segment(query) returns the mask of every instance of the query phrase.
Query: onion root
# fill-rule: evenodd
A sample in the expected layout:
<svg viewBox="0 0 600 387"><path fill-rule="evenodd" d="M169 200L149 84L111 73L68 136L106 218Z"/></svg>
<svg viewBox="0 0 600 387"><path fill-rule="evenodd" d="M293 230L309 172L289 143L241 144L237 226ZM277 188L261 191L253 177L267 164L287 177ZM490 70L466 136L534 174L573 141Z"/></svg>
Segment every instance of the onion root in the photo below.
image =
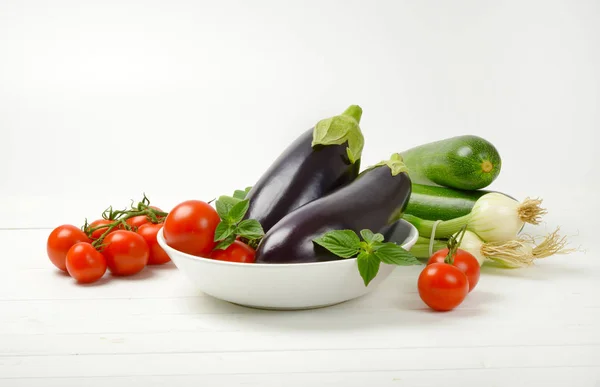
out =
<svg viewBox="0 0 600 387"><path fill-rule="evenodd" d="M527 235L522 235L519 239L503 242L488 242L483 244L481 248L481 252L486 258L494 263L504 267L513 268L525 267L533 264L535 260L545 258L557 254L567 254L576 250L566 248L568 242L566 237L560 236L558 227L556 230L545 236L538 244L535 237Z"/></svg>
<svg viewBox="0 0 600 387"><path fill-rule="evenodd" d="M518 210L518 215L522 222L538 225L541 221L541 217L547 213L546 209L541 207L542 199L532 199L528 197L519 205Z"/></svg>

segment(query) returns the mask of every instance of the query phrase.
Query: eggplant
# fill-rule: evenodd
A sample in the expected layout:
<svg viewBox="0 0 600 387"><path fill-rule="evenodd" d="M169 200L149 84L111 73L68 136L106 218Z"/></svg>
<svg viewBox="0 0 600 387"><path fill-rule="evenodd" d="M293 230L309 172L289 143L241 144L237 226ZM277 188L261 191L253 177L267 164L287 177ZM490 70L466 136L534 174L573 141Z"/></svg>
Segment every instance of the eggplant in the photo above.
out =
<svg viewBox="0 0 600 387"><path fill-rule="evenodd" d="M399 155L397 153L389 160L380 163L366 170L353 182L324 197L307 204L284 217L264 236L256 251L256 263L304 263L328 261L342 259L312 241L329 231L349 229L359 233L363 228L376 232L393 223L401 217L407 205L411 192L411 180Z"/></svg>
<svg viewBox="0 0 600 387"><path fill-rule="evenodd" d="M285 216L296 209L352 182L358 175L360 168L360 158L364 141L359 125L363 109L353 104L340 115L321 120L312 128L304 133L288 146L251 189L246 197L249 201L249 208L244 219L256 219L266 232Z"/></svg>

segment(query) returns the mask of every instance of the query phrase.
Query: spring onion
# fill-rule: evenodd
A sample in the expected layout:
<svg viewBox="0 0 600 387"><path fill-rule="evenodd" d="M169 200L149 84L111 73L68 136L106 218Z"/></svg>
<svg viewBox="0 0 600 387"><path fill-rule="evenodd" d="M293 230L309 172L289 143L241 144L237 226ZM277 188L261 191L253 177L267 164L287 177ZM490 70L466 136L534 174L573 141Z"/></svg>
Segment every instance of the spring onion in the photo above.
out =
<svg viewBox="0 0 600 387"><path fill-rule="evenodd" d="M413 224L418 229L420 236L431 237L435 226L435 239L446 238L460 230L466 224L468 230L474 232L485 242L501 242L516 239L526 222L535 225L540 223L542 215L547 211L540 207L541 200L528 198L521 203L503 194L492 192L480 197L469 214L454 219L438 222L422 219L409 214L404 214L404 219Z"/></svg>
<svg viewBox="0 0 600 387"><path fill-rule="evenodd" d="M527 266L533 264L535 260L547 257L556 254L564 254L573 251L565 248L567 242L566 237L561 237L558 233L558 229L542 238L541 242L537 243L536 238L524 235L512 240L500 242L485 242L474 233L466 230L460 245L460 248L472 254L478 260L479 264L490 263L507 268L515 268ZM430 240L421 236L411 250L412 254L419 258L428 258L430 255ZM446 247L446 242L437 240L433 244L433 252Z"/></svg>

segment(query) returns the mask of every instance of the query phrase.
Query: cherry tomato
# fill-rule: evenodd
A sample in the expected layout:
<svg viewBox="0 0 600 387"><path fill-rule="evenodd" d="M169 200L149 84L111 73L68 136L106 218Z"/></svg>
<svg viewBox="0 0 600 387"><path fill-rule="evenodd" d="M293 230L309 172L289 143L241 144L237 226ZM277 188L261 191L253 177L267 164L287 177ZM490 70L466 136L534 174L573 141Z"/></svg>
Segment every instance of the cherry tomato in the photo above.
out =
<svg viewBox="0 0 600 387"><path fill-rule="evenodd" d="M460 249L457 249L454 255L452 265L457 267L466 275L469 282L469 292L473 290L479 281L480 275L480 265L476 258L468 252ZM447 247L434 253L429 259L427 264L438 263L444 263L444 262L449 250Z"/></svg>
<svg viewBox="0 0 600 387"><path fill-rule="evenodd" d="M89 224L89 229L95 228L99 226L110 225L113 221L105 219L98 219ZM102 236L107 229L108 228L102 228L92 232L91 238L92 240L96 240ZM110 231L112 232L116 229L114 229Z"/></svg>
<svg viewBox="0 0 600 387"><path fill-rule="evenodd" d="M158 231L162 228L162 224L156 224L148 223L140 226L137 233L143 237L147 244L149 248L149 255L148 264L162 264L166 263L170 261L170 259L166 252L161 248L157 241L157 235Z"/></svg>
<svg viewBox="0 0 600 387"><path fill-rule="evenodd" d="M47 253L50 260L56 267L63 271L67 272L66 261L67 254L70 248L77 243L82 242L88 242L90 241L86 234L80 229L72 225L61 225L53 230L50 234L47 241Z"/></svg>
<svg viewBox="0 0 600 387"><path fill-rule="evenodd" d="M132 227L133 231L137 230L141 226L148 223L152 223L152 222L148 216L144 215L139 215L128 219L124 222L128 224L128 225ZM150 206L150 208L152 208L156 210L157 211L163 211L159 208L154 206ZM157 217L160 223L164 220L163 217L157 216ZM123 230L125 228L121 226L119 228Z"/></svg>
<svg viewBox="0 0 600 387"><path fill-rule="evenodd" d="M255 262L255 250L246 244L237 240L235 240L231 245L224 250L220 249L219 250L215 250L210 254L210 258L218 260L233 262L251 263Z"/></svg>
<svg viewBox="0 0 600 387"><path fill-rule="evenodd" d="M146 215L140 215L128 219L127 218L126 223L131 226L134 230L145 224L150 223L150 219L148 219Z"/></svg>
<svg viewBox="0 0 600 387"><path fill-rule="evenodd" d="M433 263L426 266L419 276L418 283L418 289L421 299L431 308L438 311L447 311L453 309L462 303L469 291L469 285L467 277L460 269L455 266L444 263Z"/></svg>
<svg viewBox="0 0 600 387"><path fill-rule="evenodd" d="M115 275L127 276L135 274L141 271L145 267L148 262L149 256L149 248L142 236L131 231L121 230L117 230L108 235L103 242L104 248L102 253L106 259L109 270Z"/></svg>
<svg viewBox="0 0 600 387"><path fill-rule="evenodd" d="M165 219L163 231L166 243L173 248L185 253L203 257L208 257L215 245L214 238L215 229L220 222L220 218L215 209L208 204L204 202L196 200L190 200L181 203L174 207Z"/></svg>
<svg viewBox="0 0 600 387"><path fill-rule="evenodd" d="M68 273L80 283L88 283L95 282L103 276L107 268L107 263L105 257L93 247L90 243L84 242L79 242L71 247L67 253L66 262L66 266Z"/></svg>

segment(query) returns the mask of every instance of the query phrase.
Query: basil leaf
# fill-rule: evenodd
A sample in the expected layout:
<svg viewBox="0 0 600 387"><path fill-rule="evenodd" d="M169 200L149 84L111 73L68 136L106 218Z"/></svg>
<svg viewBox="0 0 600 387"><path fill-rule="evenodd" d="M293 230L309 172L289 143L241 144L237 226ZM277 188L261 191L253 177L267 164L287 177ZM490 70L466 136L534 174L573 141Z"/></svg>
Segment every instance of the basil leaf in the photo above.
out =
<svg viewBox="0 0 600 387"><path fill-rule="evenodd" d="M400 246L391 242L382 244L377 248L374 254L380 261L387 264L391 264L403 266L416 265L420 263L412 254Z"/></svg>
<svg viewBox="0 0 600 387"><path fill-rule="evenodd" d="M233 196L235 198L242 200L244 200L246 196L247 192L242 190L235 190Z"/></svg>
<svg viewBox="0 0 600 387"><path fill-rule="evenodd" d="M241 221L246 213L249 207L249 201L247 200L244 200L240 201L231 208L228 214L226 219L231 223L237 223Z"/></svg>
<svg viewBox="0 0 600 387"><path fill-rule="evenodd" d="M374 234L371 230L367 229L364 229L360 231L360 234L365 242L370 243L373 241Z"/></svg>
<svg viewBox="0 0 600 387"><path fill-rule="evenodd" d="M230 210L232 206L229 205L224 201L220 199L216 201L215 206L216 204L216 210L218 214L221 219L225 219Z"/></svg>
<svg viewBox="0 0 600 387"><path fill-rule="evenodd" d="M369 254L365 252L361 252L357 258L358 269L360 274L363 280L366 287L371 281L371 280L375 278L378 272L380 265L381 261L373 254Z"/></svg>
<svg viewBox="0 0 600 387"><path fill-rule="evenodd" d="M331 231L326 233L322 236L313 240L317 244L323 247L339 257L348 258L355 256L360 251L360 239L353 230L337 230L335 231Z"/></svg>
<svg viewBox="0 0 600 387"><path fill-rule="evenodd" d="M264 231L262 227L258 221L253 219L247 219L240 222L237 227L236 232L239 236L246 238L251 240L260 238L264 235Z"/></svg>
<svg viewBox="0 0 600 387"><path fill-rule="evenodd" d="M375 235L374 233L373 240L375 242L383 242L384 240L384 236L380 233L376 233Z"/></svg>
<svg viewBox="0 0 600 387"><path fill-rule="evenodd" d="M235 236L233 235L231 235L229 236L220 242L215 246L214 250L220 249L224 250L230 246L235 240Z"/></svg>
<svg viewBox="0 0 600 387"><path fill-rule="evenodd" d="M218 201L220 201L231 209L231 207L232 207L242 201L243 200L229 196L223 195L218 198Z"/></svg>
<svg viewBox="0 0 600 387"><path fill-rule="evenodd" d="M221 221L218 225L215 230L214 239L214 241L218 241L223 240L232 235L235 230L235 226L228 223L224 221Z"/></svg>
<svg viewBox="0 0 600 387"><path fill-rule="evenodd" d="M364 229L360 231L361 237L362 235L363 240L369 244L371 244L375 242L383 242L384 238L383 234L378 233L374 234L371 230L367 229Z"/></svg>

